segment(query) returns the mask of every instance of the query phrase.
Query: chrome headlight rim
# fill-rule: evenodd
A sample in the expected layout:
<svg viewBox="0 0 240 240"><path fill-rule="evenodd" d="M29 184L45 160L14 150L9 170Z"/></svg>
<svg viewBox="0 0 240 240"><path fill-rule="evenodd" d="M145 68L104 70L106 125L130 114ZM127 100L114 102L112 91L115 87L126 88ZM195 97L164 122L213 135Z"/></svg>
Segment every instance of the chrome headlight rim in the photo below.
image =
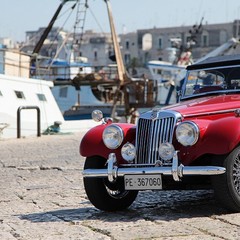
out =
<svg viewBox="0 0 240 240"><path fill-rule="evenodd" d="M110 149L116 149L120 146L121 146L122 143L124 138L124 133L121 127L117 125L113 124L112 124L108 126L104 129L102 136L103 141L106 147ZM114 145L113 143L114 143L113 141L114 139L111 140L112 139L107 139L107 136L106 135L110 133L107 133L111 128L116 130L118 132L116 132L118 136L117 135L117 140ZM115 136L116 138L116 134ZM115 141L116 139L115 137Z"/></svg>
<svg viewBox="0 0 240 240"><path fill-rule="evenodd" d="M179 124L176 129L176 138L178 142L184 146L192 146L196 144L199 138L200 132L198 125L195 122L191 121L184 121ZM189 137L188 135L183 136L182 137L180 133L181 128L186 127L186 126L190 127L190 130L192 130L193 135ZM187 141L186 141L185 137L188 141L191 138L192 138L191 142Z"/></svg>

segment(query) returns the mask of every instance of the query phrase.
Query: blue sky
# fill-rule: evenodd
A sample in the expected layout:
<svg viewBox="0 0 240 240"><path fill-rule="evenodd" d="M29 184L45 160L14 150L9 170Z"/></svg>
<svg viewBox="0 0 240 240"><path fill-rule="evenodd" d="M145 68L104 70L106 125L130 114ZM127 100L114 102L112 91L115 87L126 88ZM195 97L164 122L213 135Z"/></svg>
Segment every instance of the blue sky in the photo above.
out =
<svg viewBox="0 0 240 240"><path fill-rule="evenodd" d="M204 17L204 23L220 23L229 22L240 17L240 0L110 0L117 32L122 34L124 30L127 32L135 31L137 29L142 29L156 27L166 27L188 25L192 25L200 22L201 18ZM47 26L49 22L61 1L59 0L1 0L0 11L0 37L10 37L17 41L24 40L26 31L33 31L41 27ZM99 32L104 31L109 32L109 27L106 9L106 3L102 0L88 0L89 8L86 21L85 29L92 29ZM70 11L68 11L74 2L67 2L63 8L61 17L58 20L55 25L59 27L64 26L65 29L72 31L76 14L74 11L67 23L63 25Z"/></svg>

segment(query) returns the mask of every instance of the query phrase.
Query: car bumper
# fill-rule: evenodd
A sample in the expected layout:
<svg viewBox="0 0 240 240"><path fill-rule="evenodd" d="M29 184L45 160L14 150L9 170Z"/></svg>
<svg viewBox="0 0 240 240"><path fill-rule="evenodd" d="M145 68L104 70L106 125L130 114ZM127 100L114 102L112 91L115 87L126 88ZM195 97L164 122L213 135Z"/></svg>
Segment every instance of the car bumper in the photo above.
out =
<svg viewBox="0 0 240 240"><path fill-rule="evenodd" d="M83 177L108 177L108 180L111 182L115 181L118 177L124 177L124 175L136 175L153 174L172 175L175 181L179 181L183 176L196 175L215 175L224 174L226 170L225 168L218 166L185 166L181 164L179 166L178 156L176 151L173 158L172 166L170 167L159 166L153 167L131 167L125 168L117 167L116 155L113 153L110 154L107 163L107 168L103 169L85 169L83 172Z"/></svg>

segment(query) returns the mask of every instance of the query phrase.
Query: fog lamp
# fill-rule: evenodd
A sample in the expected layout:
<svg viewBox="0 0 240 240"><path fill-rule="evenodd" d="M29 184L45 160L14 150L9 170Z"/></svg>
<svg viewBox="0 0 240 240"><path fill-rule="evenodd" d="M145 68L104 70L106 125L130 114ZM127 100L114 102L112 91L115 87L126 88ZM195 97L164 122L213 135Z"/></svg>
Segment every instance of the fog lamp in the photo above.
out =
<svg viewBox="0 0 240 240"><path fill-rule="evenodd" d="M133 162L134 159L136 155L136 150L134 145L130 143L125 143L127 144L124 144L121 150L121 154L124 160L125 160L129 162Z"/></svg>
<svg viewBox="0 0 240 240"><path fill-rule="evenodd" d="M164 160L171 160L173 157L175 150L172 144L167 142L166 143L162 143L159 148L159 156Z"/></svg>

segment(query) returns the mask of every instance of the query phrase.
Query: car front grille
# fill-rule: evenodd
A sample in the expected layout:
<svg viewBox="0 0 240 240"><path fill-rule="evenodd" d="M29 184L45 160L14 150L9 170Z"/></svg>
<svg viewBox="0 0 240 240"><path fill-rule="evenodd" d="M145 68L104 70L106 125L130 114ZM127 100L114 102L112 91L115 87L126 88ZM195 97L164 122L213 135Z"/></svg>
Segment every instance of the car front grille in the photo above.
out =
<svg viewBox="0 0 240 240"><path fill-rule="evenodd" d="M137 127L136 150L136 155L135 164L155 164L157 160L160 160L159 153L159 147L161 143L167 142L172 143L173 134L177 121L182 117L179 113L172 111L156 110L152 111L144 114L139 118Z"/></svg>

